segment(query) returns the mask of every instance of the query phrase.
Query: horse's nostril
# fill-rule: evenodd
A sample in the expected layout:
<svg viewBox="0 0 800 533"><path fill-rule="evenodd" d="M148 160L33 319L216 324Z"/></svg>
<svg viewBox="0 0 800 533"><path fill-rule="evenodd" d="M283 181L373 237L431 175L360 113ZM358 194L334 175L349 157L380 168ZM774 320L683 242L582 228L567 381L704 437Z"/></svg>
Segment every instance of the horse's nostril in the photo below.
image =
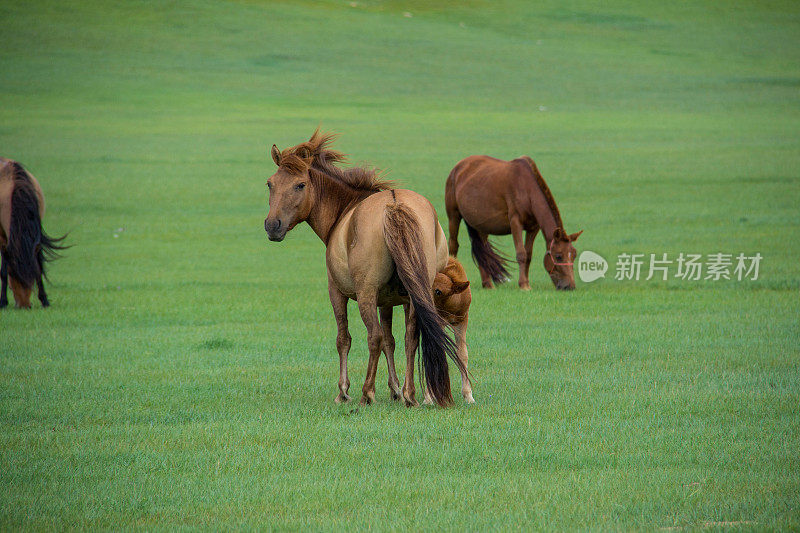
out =
<svg viewBox="0 0 800 533"><path fill-rule="evenodd" d="M280 229L282 224L280 219L277 219L275 229Z"/></svg>
<svg viewBox="0 0 800 533"><path fill-rule="evenodd" d="M264 224L265 231L267 231L269 230L268 225L268 219L265 219Z"/></svg>

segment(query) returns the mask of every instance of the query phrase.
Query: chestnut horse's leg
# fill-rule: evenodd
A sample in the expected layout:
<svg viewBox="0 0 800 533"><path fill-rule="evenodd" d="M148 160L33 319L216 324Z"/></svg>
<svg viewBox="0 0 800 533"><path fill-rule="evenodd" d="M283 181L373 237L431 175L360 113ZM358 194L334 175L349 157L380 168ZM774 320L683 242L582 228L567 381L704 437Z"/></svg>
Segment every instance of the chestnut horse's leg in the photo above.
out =
<svg viewBox="0 0 800 533"><path fill-rule="evenodd" d="M516 254L516 258L519 268L519 287L523 290L530 290L530 287L527 270L525 267L528 255L525 248L525 244L523 240L523 228L519 218L516 216L510 219L510 227L514 243Z"/></svg>
<svg viewBox="0 0 800 533"><path fill-rule="evenodd" d="M457 208L452 209L448 208L447 213L449 221L449 238L448 243L449 255L456 257L459 249L458 236L461 220L461 216Z"/></svg>
<svg viewBox="0 0 800 533"><path fill-rule="evenodd" d="M458 234L462 217L461 217L455 197L455 192L451 174L446 183L445 189L445 205L449 223L449 238L448 243L449 255L456 257L459 247L458 238Z"/></svg>
<svg viewBox="0 0 800 533"><path fill-rule="evenodd" d="M536 227L526 232L525 241L525 245L526 259L524 264L520 268L520 275L522 275L523 269L526 280L529 280L529 270L532 258L532 249L535 238L540 228Z"/></svg>
<svg viewBox="0 0 800 533"><path fill-rule="evenodd" d="M471 384L467 373L468 359L468 354L466 340L466 331L469 317L465 317L464 320L453 328L457 344L457 355L463 366L463 370L461 370L462 394L466 402L470 404L475 403L472 393Z"/></svg>
<svg viewBox="0 0 800 533"><path fill-rule="evenodd" d="M405 337L406 371L404 380L403 393L404 402L407 407L415 406L419 405L415 398L414 371L415 357L420 339L417 324L416 314L412 305L409 303L404 305L406 330Z"/></svg>
<svg viewBox="0 0 800 533"><path fill-rule="evenodd" d="M8 266L6 257L6 253L4 251L0 251L0 308L6 307L8 304L7 292L8 280Z"/></svg>
<svg viewBox="0 0 800 533"><path fill-rule="evenodd" d="M383 350L387 360L388 374L388 384L390 391L391 400L399 400L402 396L396 371L394 359L395 341L392 331L393 306L380 307L380 321L383 332Z"/></svg>
<svg viewBox="0 0 800 533"><path fill-rule="evenodd" d="M487 289L492 289L494 287L491 276L485 271L481 265L476 263L478 267L482 282L482 286ZM478 236L482 241L487 242L488 240L488 234L484 233L478 232Z"/></svg>
<svg viewBox="0 0 800 533"><path fill-rule="evenodd" d="M341 293L335 286L329 275L329 295L337 325L337 339L336 343L340 364L339 393L335 399L336 403L348 402L352 398L347 394L350 384L347 371L347 360L349 351L351 344L351 337L348 330L347 308L348 298Z"/></svg>
<svg viewBox="0 0 800 533"><path fill-rule="evenodd" d="M375 398L375 382L378 364L383 345L383 335L382 328L378 319L376 293L365 293L358 294L358 305L362 320L367 330L369 355L366 378L362 390L362 398L360 402L361 405L368 405L373 403Z"/></svg>

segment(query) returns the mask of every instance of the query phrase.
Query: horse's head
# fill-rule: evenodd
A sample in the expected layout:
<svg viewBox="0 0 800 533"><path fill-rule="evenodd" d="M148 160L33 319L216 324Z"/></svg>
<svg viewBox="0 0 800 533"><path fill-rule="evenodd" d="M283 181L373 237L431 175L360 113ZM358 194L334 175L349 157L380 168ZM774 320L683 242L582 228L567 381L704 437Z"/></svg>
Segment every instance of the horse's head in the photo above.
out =
<svg viewBox="0 0 800 533"><path fill-rule="evenodd" d="M291 152L282 154L274 144L271 151L272 158L278 167L278 171L268 179L267 184L269 191L269 209L265 222L265 229L271 241L282 241L286 233L308 218L313 205L313 186L309 174L313 156L308 148L301 145Z"/></svg>
<svg viewBox="0 0 800 533"><path fill-rule="evenodd" d="M582 231L569 235L561 228L557 228L554 233L553 237L547 245L547 250L543 261L544 267L550 276L555 287L559 290L573 290L575 287L573 264L577 254L576 250L572 244L580 235Z"/></svg>

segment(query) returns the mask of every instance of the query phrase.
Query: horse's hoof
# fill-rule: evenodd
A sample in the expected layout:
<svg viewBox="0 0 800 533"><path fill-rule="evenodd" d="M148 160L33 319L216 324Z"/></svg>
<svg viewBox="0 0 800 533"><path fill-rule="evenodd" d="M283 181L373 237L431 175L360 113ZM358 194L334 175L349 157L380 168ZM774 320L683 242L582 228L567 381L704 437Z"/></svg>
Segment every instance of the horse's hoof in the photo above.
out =
<svg viewBox="0 0 800 533"><path fill-rule="evenodd" d="M0 301L0 308L4 308L8 306L8 302L6 301Z"/></svg>
<svg viewBox="0 0 800 533"><path fill-rule="evenodd" d="M475 404L475 401L473 397L471 392L463 396L467 404Z"/></svg>
<svg viewBox="0 0 800 533"><path fill-rule="evenodd" d="M374 399L366 395L363 395L359 403L362 406L370 405L373 403Z"/></svg>
<svg viewBox="0 0 800 533"><path fill-rule="evenodd" d="M492 283L491 282L489 283L483 283L482 285L484 289L493 289L494 287Z"/></svg>
<svg viewBox="0 0 800 533"><path fill-rule="evenodd" d="M396 391L390 389L390 398L394 401L399 401L402 397L400 393Z"/></svg>
<svg viewBox="0 0 800 533"><path fill-rule="evenodd" d="M418 407L419 403L413 398L410 399L406 397L404 397L404 403L406 407Z"/></svg>
<svg viewBox="0 0 800 533"><path fill-rule="evenodd" d="M348 402L352 399L351 398L350 396L344 393L340 392L338 396L335 399L335 403L339 404Z"/></svg>
<svg viewBox="0 0 800 533"><path fill-rule="evenodd" d="M529 284L525 283L526 284L520 284L520 289L524 291L529 291L531 290L531 286Z"/></svg>

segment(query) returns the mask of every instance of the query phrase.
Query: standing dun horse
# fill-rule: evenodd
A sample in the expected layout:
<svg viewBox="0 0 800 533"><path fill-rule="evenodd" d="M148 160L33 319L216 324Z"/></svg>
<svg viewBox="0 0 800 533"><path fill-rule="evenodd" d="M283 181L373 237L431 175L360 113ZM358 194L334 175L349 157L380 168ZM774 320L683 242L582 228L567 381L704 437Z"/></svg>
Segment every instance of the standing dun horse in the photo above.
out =
<svg viewBox="0 0 800 533"><path fill-rule="evenodd" d="M505 266L505 261L488 241L488 235L503 235L512 234L519 266L519 287L524 290L530 290L528 274L532 255L533 242L539 230L543 232L547 246L543 264L555 287L560 290L571 290L575 288L573 266L576 251L572 244L583 231L568 235L564 229L560 214L550 190L532 159L526 155L508 162L487 156L470 156L459 162L452 170L446 182L445 193L446 210L449 221L449 253L455 257L458 250L458 230L463 217L471 242L473 258L478 265L484 288L492 288L492 283L502 283L510 278Z"/></svg>
<svg viewBox="0 0 800 533"><path fill-rule="evenodd" d="M381 181L373 170L362 168L342 168L336 165L345 159L344 154L328 149L334 136L320 133L318 129L308 141L281 151L273 144L271 155L278 169L268 180L269 210L264 224L270 241L280 241L298 224L305 221L325 244L329 294L338 328L337 342L340 370L338 402L350 401L347 362L351 339L348 329L347 304L349 299L355 300L368 333L369 360L361 404L371 404L375 397L375 378L381 350L386 354L389 372L389 386L394 400L402 396L407 406L417 405L413 376L415 354L420 343L425 386L439 406L452 403L447 360L448 355L461 368L454 341L446 332L446 323L437 313L431 290L435 274L446 266L448 256L445 236L438 222L435 210L427 199L410 190L392 190L388 182ZM402 392L394 367L391 320L379 321L377 308L384 317L397 305L404 305L406 324L405 340L406 372Z"/></svg>
<svg viewBox="0 0 800 533"><path fill-rule="evenodd" d="M0 263L0 309L8 305L7 288L10 283L16 306L20 308L31 308L30 297L34 283L38 284L38 297L43 307L50 306L44 287L45 267L47 262L57 257L57 250L66 248L58 244L66 237L54 238L47 235L42 227L42 221L45 211L44 196L37 180L16 161L0 157Z"/></svg>

